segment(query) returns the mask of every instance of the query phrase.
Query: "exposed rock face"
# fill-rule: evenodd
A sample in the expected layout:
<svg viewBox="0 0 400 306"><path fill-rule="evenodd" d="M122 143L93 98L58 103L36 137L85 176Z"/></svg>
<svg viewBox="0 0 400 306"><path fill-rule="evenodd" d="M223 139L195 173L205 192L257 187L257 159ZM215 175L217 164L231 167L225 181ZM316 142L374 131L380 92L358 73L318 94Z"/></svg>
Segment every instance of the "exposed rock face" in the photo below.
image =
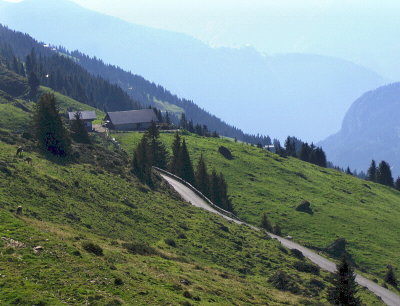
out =
<svg viewBox="0 0 400 306"><path fill-rule="evenodd" d="M392 172L396 175L400 175L400 122L399 118L400 112L400 83L393 84L381 87L373 91L368 92L354 102L344 118L341 130L336 134L319 143L323 148L327 154L328 159L336 165L343 167L350 166L351 169L364 170L365 172L374 158L378 163L382 160L386 161L393 167Z"/></svg>

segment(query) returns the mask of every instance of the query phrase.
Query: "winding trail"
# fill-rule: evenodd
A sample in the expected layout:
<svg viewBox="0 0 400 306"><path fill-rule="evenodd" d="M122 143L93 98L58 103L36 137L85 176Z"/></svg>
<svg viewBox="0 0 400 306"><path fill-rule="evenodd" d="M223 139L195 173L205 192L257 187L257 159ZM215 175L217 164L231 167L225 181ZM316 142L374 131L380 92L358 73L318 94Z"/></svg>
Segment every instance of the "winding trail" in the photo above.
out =
<svg viewBox="0 0 400 306"><path fill-rule="evenodd" d="M178 180L171 175L160 171L160 174L165 181L169 183L182 198L193 205L204 209L219 215L228 220L238 224L245 225L255 230L260 230L260 229L244 222L225 215L211 206L207 201L200 196L198 192L193 191L194 188ZM333 262L302 246L292 241L270 233L268 233L269 236L278 240L279 240L282 245L290 249L296 249L300 251L309 259L321 268L332 273L336 271L336 264ZM383 300L383 302L390 306L400 306L400 296L384 288L360 275L357 274L356 279L358 284L367 288Z"/></svg>

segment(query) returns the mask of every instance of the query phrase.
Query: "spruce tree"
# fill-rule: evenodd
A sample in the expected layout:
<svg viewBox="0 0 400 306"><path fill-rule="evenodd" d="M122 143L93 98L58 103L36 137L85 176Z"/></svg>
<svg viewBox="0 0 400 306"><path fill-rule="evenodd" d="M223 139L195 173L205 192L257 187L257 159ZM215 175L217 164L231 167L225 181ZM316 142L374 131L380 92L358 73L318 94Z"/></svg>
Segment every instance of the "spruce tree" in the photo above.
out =
<svg viewBox="0 0 400 306"><path fill-rule="evenodd" d="M151 172L151 161L150 157L148 144L146 135L144 135L134 151L134 155L132 163L132 171L138 178L141 182L150 186L153 186L153 182Z"/></svg>
<svg viewBox="0 0 400 306"><path fill-rule="evenodd" d="M383 161L380 162L382 163L380 163L376 173L376 182L387 186L393 187L394 185L393 179L391 171L390 166L387 162Z"/></svg>
<svg viewBox="0 0 400 306"><path fill-rule="evenodd" d="M77 111L74 115L74 120L72 120L71 125L72 138L77 142L82 143L90 143L90 140L89 135L86 126L84 122L81 118L81 113Z"/></svg>
<svg viewBox="0 0 400 306"><path fill-rule="evenodd" d="M188 124L185 113L182 113L180 120L179 126L181 127L179 128L186 129L188 128Z"/></svg>
<svg viewBox="0 0 400 306"><path fill-rule="evenodd" d="M307 162L310 162L311 150L310 145L309 147L308 143L303 143L301 147L300 153L299 156L300 159Z"/></svg>
<svg viewBox="0 0 400 306"><path fill-rule="evenodd" d="M181 148L181 138L178 132L176 132L174 138L172 146L172 158L169 167L170 172L175 173L173 174L178 174L179 170L180 163L179 160L179 156Z"/></svg>
<svg viewBox="0 0 400 306"><path fill-rule="evenodd" d="M269 232L273 232L273 227L266 213L263 213L261 220L261 228L262 228Z"/></svg>
<svg viewBox="0 0 400 306"><path fill-rule="evenodd" d="M395 182L395 188L400 191L400 177L398 177Z"/></svg>
<svg viewBox="0 0 400 306"><path fill-rule="evenodd" d="M330 290L329 294L329 298L330 302L334 305L349 306L354 306L361 305L360 299L357 296L357 288L355 280L356 276L353 269L345 256L343 256L340 263L337 266L337 270L334 276L334 282L333 280L334 287Z"/></svg>
<svg viewBox="0 0 400 306"><path fill-rule="evenodd" d="M209 197L210 194L209 177L207 170L207 166L206 165L202 153L201 155L197 165L195 176L196 182L196 186L205 196Z"/></svg>
<svg viewBox="0 0 400 306"><path fill-rule="evenodd" d="M214 168L210 177L210 194L211 200L215 205L220 206L221 204L221 192L220 188L219 177L216 172Z"/></svg>
<svg viewBox="0 0 400 306"><path fill-rule="evenodd" d="M227 184L224 177L222 173L220 173L218 180L220 195L220 204L219 206L225 210L232 212L233 212L233 208L232 203L228 195L228 190Z"/></svg>
<svg viewBox="0 0 400 306"><path fill-rule="evenodd" d="M64 127L60 116L56 106L56 100L53 94L48 94L42 95L36 106L36 109L34 114L33 123L36 139L38 142L39 146L44 152L48 152L56 156L65 157L70 153L70 144L71 142L68 134Z"/></svg>
<svg viewBox="0 0 400 306"><path fill-rule="evenodd" d="M346 174L350 175L354 175L353 174L350 169L351 168L347 167L346 172Z"/></svg>
<svg viewBox="0 0 400 306"><path fill-rule="evenodd" d="M40 87L40 82L38 78L34 72L31 72L29 75L28 80L28 84L30 88L30 92L29 94L31 99L35 99L38 91L39 85Z"/></svg>
<svg viewBox="0 0 400 306"><path fill-rule="evenodd" d="M188 152L186 142L184 138L180 150L179 157L178 176L179 176L184 180L188 182L193 185L195 184L195 180L194 175L193 166Z"/></svg>
<svg viewBox="0 0 400 306"><path fill-rule="evenodd" d="M158 129L155 122L152 122L150 127L146 132L144 136L147 140L149 149L148 147L149 158L151 166L155 166L165 170L167 166L167 151L163 143L161 142Z"/></svg>
<svg viewBox="0 0 400 306"><path fill-rule="evenodd" d="M395 287L399 286L395 275L394 270L392 266L388 266L388 270L386 275L385 278L385 282Z"/></svg>
<svg viewBox="0 0 400 306"><path fill-rule="evenodd" d="M367 180L369 181L376 182L377 180L376 174L377 170L376 164L374 159L373 161L372 159L371 164L367 172Z"/></svg>
<svg viewBox="0 0 400 306"><path fill-rule="evenodd" d="M296 157L296 151L295 144L294 140L290 137L288 136L285 142L285 147L286 155L289 156Z"/></svg>

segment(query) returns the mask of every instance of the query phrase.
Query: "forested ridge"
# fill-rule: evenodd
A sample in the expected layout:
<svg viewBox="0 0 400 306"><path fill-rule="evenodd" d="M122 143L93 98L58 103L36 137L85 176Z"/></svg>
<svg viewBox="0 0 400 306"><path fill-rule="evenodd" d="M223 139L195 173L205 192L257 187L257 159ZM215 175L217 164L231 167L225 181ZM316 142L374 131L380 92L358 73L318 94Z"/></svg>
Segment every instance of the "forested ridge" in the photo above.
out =
<svg viewBox="0 0 400 306"><path fill-rule="evenodd" d="M34 71L41 84L49 87L89 105L94 106L106 111L125 110L157 105L154 101L160 101L175 105L184 110L187 119L192 120L194 124L206 125L212 131L216 131L221 135L234 138L249 143L266 145L270 144L270 138L262 135L249 135L237 128L226 123L198 106L192 101L178 97L161 86L146 80L142 77L112 65L106 64L100 59L90 57L78 51L69 52L62 47L55 47L41 43L26 34L11 30L4 26L0 25L0 45L4 56L9 62L8 67L13 68L15 62L25 62L28 56L32 55L32 49L37 59L37 65Z"/></svg>

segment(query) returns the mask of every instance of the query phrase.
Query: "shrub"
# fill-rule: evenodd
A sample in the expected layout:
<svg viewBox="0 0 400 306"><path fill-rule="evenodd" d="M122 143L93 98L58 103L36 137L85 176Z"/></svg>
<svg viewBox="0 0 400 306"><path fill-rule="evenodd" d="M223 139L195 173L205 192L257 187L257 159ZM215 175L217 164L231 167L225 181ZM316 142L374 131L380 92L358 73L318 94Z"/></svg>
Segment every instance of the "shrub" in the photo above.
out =
<svg viewBox="0 0 400 306"><path fill-rule="evenodd" d="M223 146L220 146L218 150L219 153L227 159L230 160L234 159L233 158L231 151L227 148Z"/></svg>
<svg viewBox="0 0 400 306"><path fill-rule="evenodd" d="M172 239L166 239L164 240L166 244L172 247L176 247L176 242Z"/></svg>
<svg viewBox="0 0 400 306"><path fill-rule="evenodd" d="M296 294L300 293L300 289L293 277L283 271L279 270L269 279L269 281L276 289L284 291L288 291L292 293Z"/></svg>
<svg viewBox="0 0 400 306"><path fill-rule="evenodd" d="M187 298L191 299L192 298L192 294L188 291L184 291L183 294L184 297Z"/></svg>
<svg viewBox="0 0 400 306"><path fill-rule="evenodd" d="M158 253L155 249L146 244L142 243L123 243L122 245L129 253L141 255L157 255Z"/></svg>
<svg viewBox="0 0 400 306"><path fill-rule="evenodd" d="M302 252L296 249L291 249L291 255L299 259L304 259L304 256Z"/></svg>
<svg viewBox="0 0 400 306"><path fill-rule="evenodd" d="M124 281L120 278L115 278L114 283L115 285L120 286L124 284Z"/></svg>
<svg viewBox="0 0 400 306"><path fill-rule="evenodd" d="M88 252L93 254L97 256L103 256L103 250L100 246L95 244L91 242L84 242L82 245L84 249Z"/></svg>
<svg viewBox="0 0 400 306"><path fill-rule="evenodd" d="M310 274L319 275L320 273L320 268L317 266L313 264L302 261L297 261L293 266L295 269L301 272L312 273Z"/></svg>
<svg viewBox="0 0 400 306"><path fill-rule="evenodd" d="M296 208L296 211L307 213L311 215L313 215L313 210L312 210L310 202L307 201L303 201L303 202L299 204Z"/></svg>

